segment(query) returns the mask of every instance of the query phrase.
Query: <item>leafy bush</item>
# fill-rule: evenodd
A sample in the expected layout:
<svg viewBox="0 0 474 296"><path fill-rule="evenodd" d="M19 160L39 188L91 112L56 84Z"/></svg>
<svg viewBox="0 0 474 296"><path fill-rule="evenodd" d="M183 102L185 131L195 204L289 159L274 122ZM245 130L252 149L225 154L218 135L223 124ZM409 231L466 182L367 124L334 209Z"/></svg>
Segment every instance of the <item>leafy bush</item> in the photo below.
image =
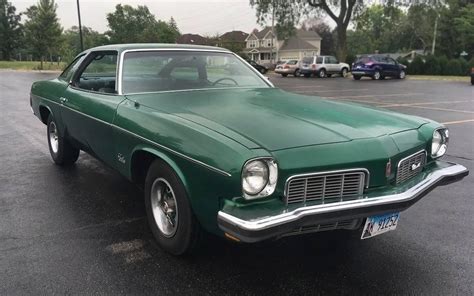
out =
<svg viewBox="0 0 474 296"><path fill-rule="evenodd" d="M352 54L348 54L346 58L346 63L350 65L351 67L352 63L354 63L357 58L356 56Z"/></svg>
<svg viewBox="0 0 474 296"><path fill-rule="evenodd" d="M425 64L423 60L420 56L416 56L411 63L409 68L408 69L408 73L411 74L419 75L421 74L425 74L424 67L425 69Z"/></svg>
<svg viewBox="0 0 474 296"><path fill-rule="evenodd" d="M425 60L425 64L424 73L430 75L440 75L441 73L441 69L439 63L438 58L432 55L428 55Z"/></svg>
<svg viewBox="0 0 474 296"><path fill-rule="evenodd" d="M447 75L448 69L447 71L448 63L449 61L447 57L443 55L438 58L438 63L440 68L440 72L439 74L443 75Z"/></svg>
<svg viewBox="0 0 474 296"><path fill-rule="evenodd" d="M459 75L463 72L461 66L462 68L461 63L459 60L460 59L451 59L447 64L445 75L453 75L451 76Z"/></svg>
<svg viewBox="0 0 474 296"><path fill-rule="evenodd" d="M458 59L459 63L460 63L461 71L458 75L467 75L470 70L468 62L463 58L462 57Z"/></svg>

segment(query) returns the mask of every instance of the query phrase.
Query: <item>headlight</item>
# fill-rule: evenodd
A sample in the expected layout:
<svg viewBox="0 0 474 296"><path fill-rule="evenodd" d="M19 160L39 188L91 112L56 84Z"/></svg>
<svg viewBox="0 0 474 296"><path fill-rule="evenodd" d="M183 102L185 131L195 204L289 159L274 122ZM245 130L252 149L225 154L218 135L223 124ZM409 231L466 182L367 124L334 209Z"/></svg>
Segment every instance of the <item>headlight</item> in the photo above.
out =
<svg viewBox="0 0 474 296"><path fill-rule="evenodd" d="M433 135L431 149L431 155L433 158L437 158L442 156L446 153L449 140L449 134L448 129L444 128L440 129L438 129L433 132Z"/></svg>
<svg viewBox="0 0 474 296"><path fill-rule="evenodd" d="M267 196L273 193L276 187L277 178L278 174L278 170L276 162L270 158L261 158L247 161L243 168L242 173L242 186L244 198L249 199L253 199Z"/></svg>

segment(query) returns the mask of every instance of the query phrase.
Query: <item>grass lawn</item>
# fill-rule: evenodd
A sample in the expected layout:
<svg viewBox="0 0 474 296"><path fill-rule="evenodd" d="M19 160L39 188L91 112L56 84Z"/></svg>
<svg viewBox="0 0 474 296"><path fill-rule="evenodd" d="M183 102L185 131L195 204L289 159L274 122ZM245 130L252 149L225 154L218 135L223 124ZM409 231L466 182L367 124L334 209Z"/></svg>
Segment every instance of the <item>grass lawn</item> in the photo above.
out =
<svg viewBox="0 0 474 296"><path fill-rule="evenodd" d="M39 70L40 64L40 62L36 61L0 61L0 69L26 70ZM43 70L54 70L59 71L63 70L66 65L63 63L56 63L44 62L43 65Z"/></svg>
<svg viewBox="0 0 474 296"><path fill-rule="evenodd" d="M407 75L407 79L416 80L435 80L454 81L468 81L470 80L470 76L450 76L430 75Z"/></svg>

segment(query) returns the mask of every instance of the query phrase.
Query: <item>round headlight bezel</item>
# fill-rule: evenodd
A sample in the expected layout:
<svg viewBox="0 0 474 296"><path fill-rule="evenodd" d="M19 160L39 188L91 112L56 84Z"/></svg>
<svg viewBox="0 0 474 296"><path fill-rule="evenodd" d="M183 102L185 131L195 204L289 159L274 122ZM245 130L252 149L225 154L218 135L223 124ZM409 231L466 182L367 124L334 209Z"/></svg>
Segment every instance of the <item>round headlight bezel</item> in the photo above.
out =
<svg viewBox="0 0 474 296"><path fill-rule="evenodd" d="M434 131L432 136L431 145L431 157L434 159L442 157L446 153L449 141L449 133L448 129L443 127L444 128L439 128L435 130Z"/></svg>
<svg viewBox="0 0 474 296"><path fill-rule="evenodd" d="M254 199L266 197L272 194L275 190L277 181L278 173L278 167L276 163L273 158L264 157L266 158L256 158L248 160L244 165L242 169L241 178L241 184L243 196L244 198L249 200ZM248 178L253 177L257 174L258 176L258 164L262 168L261 170L265 178L262 182L261 186L254 186L252 191L250 187ZM249 170L254 170L254 174L250 173Z"/></svg>

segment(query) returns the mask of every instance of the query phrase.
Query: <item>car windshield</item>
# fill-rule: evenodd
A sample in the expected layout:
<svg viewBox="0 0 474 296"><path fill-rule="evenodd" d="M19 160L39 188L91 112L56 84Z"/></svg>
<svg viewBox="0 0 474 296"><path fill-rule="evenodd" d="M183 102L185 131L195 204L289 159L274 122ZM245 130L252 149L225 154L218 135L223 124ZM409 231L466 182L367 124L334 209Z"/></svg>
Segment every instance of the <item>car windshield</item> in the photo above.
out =
<svg viewBox="0 0 474 296"><path fill-rule="evenodd" d="M223 88L260 88L271 87L254 70L231 53L215 52L171 51L138 51L125 53L123 61L122 78L122 94L149 92L174 91L196 89Z"/></svg>
<svg viewBox="0 0 474 296"><path fill-rule="evenodd" d="M304 57L302 60L302 62L308 64L313 62L313 57Z"/></svg>

